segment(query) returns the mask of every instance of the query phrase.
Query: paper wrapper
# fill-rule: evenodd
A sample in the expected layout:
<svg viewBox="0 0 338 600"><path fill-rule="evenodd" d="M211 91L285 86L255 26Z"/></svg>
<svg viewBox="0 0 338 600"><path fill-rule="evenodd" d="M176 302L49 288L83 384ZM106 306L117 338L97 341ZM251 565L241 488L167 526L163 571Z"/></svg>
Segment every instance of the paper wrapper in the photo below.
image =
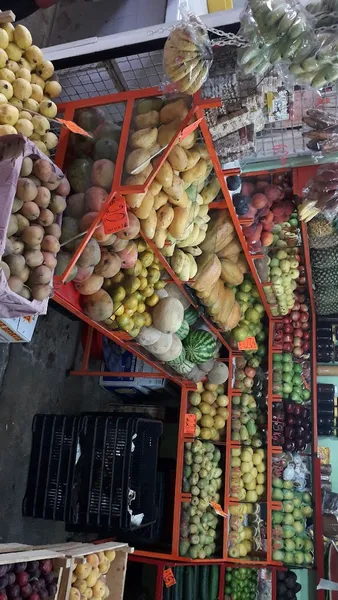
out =
<svg viewBox="0 0 338 600"><path fill-rule="evenodd" d="M24 138L23 152L16 158L5 159L0 162L0 255L3 256L6 244L6 236L17 185L22 164L24 158L32 155L38 159L51 160L37 148L34 143ZM30 301L18 295L10 289L3 271L0 271L0 318L10 318L32 315L41 315L46 314L48 305L48 299L41 301L34 300ZM50 161L53 165L56 173L60 176L63 176L62 171ZM19 140L23 136L6 136Z"/></svg>

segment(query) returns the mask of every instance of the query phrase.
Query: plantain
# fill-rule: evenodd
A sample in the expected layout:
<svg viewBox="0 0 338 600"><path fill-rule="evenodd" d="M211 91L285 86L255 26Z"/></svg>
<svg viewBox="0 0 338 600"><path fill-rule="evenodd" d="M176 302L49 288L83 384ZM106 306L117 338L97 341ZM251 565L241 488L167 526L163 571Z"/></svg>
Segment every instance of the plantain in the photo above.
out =
<svg viewBox="0 0 338 600"><path fill-rule="evenodd" d="M199 63L199 59L197 58L192 59L192 60L184 62L179 65L177 65L174 63L166 66L166 72L172 81L177 82L185 77L190 71L193 68Z"/></svg>
<svg viewBox="0 0 338 600"><path fill-rule="evenodd" d="M185 90L187 93L191 95L197 92L200 88L208 74L209 67L207 63L205 63L202 67L197 78L195 78L194 82Z"/></svg>
<svg viewBox="0 0 338 600"><path fill-rule="evenodd" d="M189 72L183 79L178 82L178 86L181 92L183 92L187 91L194 82L199 76L201 71L202 66L202 62L199 60L197 65L192 69Z"/></svg>

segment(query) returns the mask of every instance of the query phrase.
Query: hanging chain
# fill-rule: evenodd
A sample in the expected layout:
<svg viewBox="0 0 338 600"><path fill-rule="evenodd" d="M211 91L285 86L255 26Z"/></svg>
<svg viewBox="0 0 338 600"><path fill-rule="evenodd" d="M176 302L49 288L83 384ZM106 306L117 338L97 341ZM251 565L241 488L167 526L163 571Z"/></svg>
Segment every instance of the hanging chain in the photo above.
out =
<svg viewBox="0 0 338 600"><path fill-rule="evenodd" d="M215 39L211 40L211 45L214 46L216 45L219 46L231 45L239 47L244 47L248 46L248 42L242 37L238 35L231 33L227 33L217 29L216 28L206 27L207 31L216 35L224 39L219 40Z"/></svg>

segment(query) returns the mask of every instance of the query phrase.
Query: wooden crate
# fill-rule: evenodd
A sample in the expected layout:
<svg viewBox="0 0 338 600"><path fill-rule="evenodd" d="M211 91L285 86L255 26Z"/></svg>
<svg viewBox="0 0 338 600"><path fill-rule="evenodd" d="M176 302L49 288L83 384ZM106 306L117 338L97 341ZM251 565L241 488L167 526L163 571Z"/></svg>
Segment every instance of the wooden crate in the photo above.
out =
<svg viewBox="0 0 338 600"><path fill-rule="evenodd" d="M37 547L15 543L9 544L0 544L0 565L13 564L23 562L37 561L51 559L53 562L53 569L57 574L57 592L53 600L58 600L64 598L63 591L63 583L66 577L67 577L72 565L72 559L58 552L51 546Z"/></svg>
<svg viewBox="0 0 338 600"><path fill-rule="evenodd" d="M71 585L72 574L75 564L84 563L87 555L114 549L116 556L110 567L109 571L106 575L106 584L111 592L106 600L122 600L124 591L128 554L134 550L126 544L115 542L108 542L95 544L89 543L77 543L73 542L51 546L55 551L63 555L66 559L70 560L70 564L63 570L58 593L58 600L69 600L69 596Z"/></svg>

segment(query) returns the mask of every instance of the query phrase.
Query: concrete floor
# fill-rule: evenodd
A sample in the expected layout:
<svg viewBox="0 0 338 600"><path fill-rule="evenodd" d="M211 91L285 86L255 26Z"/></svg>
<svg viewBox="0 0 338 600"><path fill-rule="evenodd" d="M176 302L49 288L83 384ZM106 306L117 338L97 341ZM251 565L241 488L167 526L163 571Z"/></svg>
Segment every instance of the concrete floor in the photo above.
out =
<svg viewBox="0 0 338 600"><path fill-rule="evenodd" d="M63 523L26 518L21 515L21 504L25 491L31 446L31 427L33 416L38 413L76 414L88 410L108 410L113 404L113 397L99 387L97 378L68 376L68 370L74 367L74 361L78 362L81 354L81 344L79 348L80 323L60 314L50 307L47 316L39 318L32 341L27 344L0 344L0 482L2 486L0 509L0 543L9 542L19 542L31 544L53 543L65 540L66 536Z"/></svg>

